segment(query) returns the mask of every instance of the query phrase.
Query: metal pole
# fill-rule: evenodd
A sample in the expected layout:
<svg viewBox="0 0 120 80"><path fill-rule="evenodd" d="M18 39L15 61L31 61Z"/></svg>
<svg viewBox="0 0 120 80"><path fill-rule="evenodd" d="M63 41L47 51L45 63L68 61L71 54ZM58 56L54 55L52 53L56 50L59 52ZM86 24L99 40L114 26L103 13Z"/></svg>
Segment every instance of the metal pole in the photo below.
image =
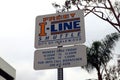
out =
<svg viewBox="0 0 120 80"><path fill-rule="evenodd" d="M58 80L63 80L63 68L59 68L57 69L58 73ZM58 46L58 48L61 48L63 46Z"/></svg>
<svg viewBox="0 0 120 80"><path fill-rule="evenodd" d="M63 68L58 68L58 80L63 80Z"/></svg>

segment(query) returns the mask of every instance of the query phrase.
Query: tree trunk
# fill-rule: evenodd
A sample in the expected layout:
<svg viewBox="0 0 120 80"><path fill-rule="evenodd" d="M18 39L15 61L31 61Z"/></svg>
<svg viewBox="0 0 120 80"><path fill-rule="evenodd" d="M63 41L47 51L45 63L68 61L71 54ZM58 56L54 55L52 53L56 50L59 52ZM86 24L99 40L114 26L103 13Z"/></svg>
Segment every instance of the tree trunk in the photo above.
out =
<svg viewBox="0 0 120 80"><path fill-rule="evenodd" d="M102 76L100 72L100 70L101 69L97 68L98 76L98 80L102 80Z"/></svg>
<svg viewBox="0 0 120 80"><path fill-rule="evenodd" d="M98 80L102 80L102 74L101 76L100 72L98 72Z"/></svg>

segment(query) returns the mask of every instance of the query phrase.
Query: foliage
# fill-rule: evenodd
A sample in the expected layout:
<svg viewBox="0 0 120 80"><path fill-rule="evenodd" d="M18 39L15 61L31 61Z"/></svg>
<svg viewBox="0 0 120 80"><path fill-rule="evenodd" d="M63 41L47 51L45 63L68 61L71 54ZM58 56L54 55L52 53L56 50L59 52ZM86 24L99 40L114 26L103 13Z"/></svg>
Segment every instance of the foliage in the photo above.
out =
<svg viewBox="0 0 120 80"><path fill-rule="evenodd" d="M106 73L106 68L107 64L112 58L112 52L111 51L114 47L116 41L118 41L118 39L120 36L120 34L118 33L112 33L111 35L107 35L104 39L105 40L99 41L97 41L93 42L91 47L87 47L87 65L83 68L86 68L87 71L90 72L94 69L96 69L98 73L98 80L102 80L102 74L104 69Z"/></svg>
<svg viewBox="0 0 120 80"><path fill-rule="evenodd" d="M104 74L103 79L106 80L119 80L120 78L120 67L116 66L111 66L111 68L110 66L108 70L107 68L107 73Z"/></svg>
<svg viewBox="0 0 120 80"><path fill-rule="evenodd" d="M57 10L55 11L59 12L63 12L68 11L73 7L71 6L74 6L78 9L76 10L80 10L80 9L84 11L84 16L86 16L91 13L92 13L101 19L108 22L110 24L119 32L120 32L120 1L118 0L66 0L63 5L62 8L59 4L53 3L53 5Z"/></svg>

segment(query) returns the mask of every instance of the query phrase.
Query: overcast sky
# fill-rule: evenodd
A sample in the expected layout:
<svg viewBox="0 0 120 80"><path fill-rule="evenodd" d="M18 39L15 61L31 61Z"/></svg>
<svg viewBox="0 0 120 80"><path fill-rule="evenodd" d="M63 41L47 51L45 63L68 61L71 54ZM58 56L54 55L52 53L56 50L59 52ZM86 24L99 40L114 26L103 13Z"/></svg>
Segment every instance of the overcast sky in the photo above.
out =
<svg viewBox="0 0 120 80"><path fill-rule="evenodd" d="M57 69L45 70L41 70L35 71L33 68L34 50L35 52L34 43L35 25L35 20L36 16L41 15L50 14L55 13L55 9L52 7L51 3L55 2L60 3L65 0L61 0L19 0L0 0L0 57L1 57L14 67L16 70L16 80L57 80ZM107 34L112 33L116 31L112 26L105 22L97 18L91 14L85 18L85 23L86 41L85 45L89 45L94 41L103 39ZM84 70L79 67L75 68L65 68L64 71L64 79L67 80L84 80L88 78L92 78L96 77L96 73L90 74L89 74ZM117 46L113 52L113 53L120 54L120 49L117 48L120 47L120 42L115 46Z"/></svg>

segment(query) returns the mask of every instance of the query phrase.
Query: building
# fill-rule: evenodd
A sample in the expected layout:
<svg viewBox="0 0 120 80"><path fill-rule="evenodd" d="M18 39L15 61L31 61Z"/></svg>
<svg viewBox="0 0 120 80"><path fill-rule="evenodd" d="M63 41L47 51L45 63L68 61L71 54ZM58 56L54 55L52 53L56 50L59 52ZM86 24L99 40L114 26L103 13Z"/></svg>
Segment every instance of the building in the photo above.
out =
<svg viewBox="0 0 120 80"><path fill-rule="evenodd" d="M15 80L16 72L16 70L10 65L0 57L0 80Z"/></svg>

